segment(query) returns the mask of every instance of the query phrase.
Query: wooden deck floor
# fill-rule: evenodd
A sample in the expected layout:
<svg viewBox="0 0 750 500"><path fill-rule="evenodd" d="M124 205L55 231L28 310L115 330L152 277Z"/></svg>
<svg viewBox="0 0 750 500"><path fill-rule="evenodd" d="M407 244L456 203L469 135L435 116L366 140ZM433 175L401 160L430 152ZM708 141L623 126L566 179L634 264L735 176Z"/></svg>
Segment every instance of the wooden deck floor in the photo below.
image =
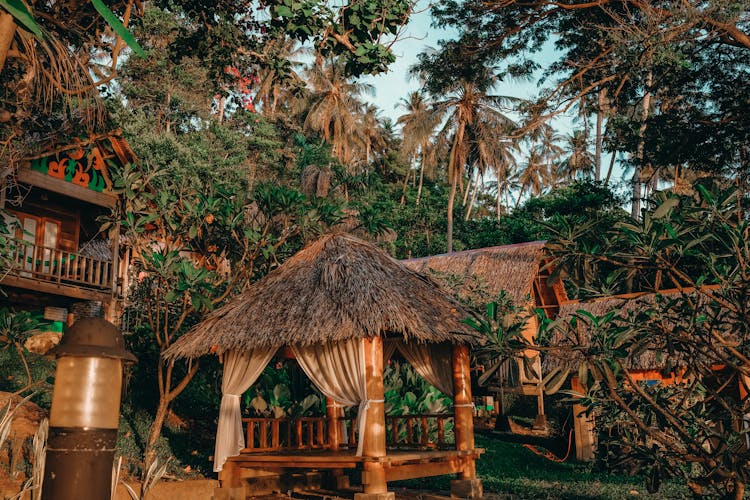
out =
<svg viewBox="0 0 750 500"><path fill-rule="evenodd" d="M387 455L382 457L357 457L354 450L329 451L325 450L309 450L257 453L242 453L241 455L229 458L235 467L243 469L283 470L290 469L352 469L360 467L365 462L383 463L388 481L455 473L462 471L467 460L476 459L485 450L476 449L463 451L455 450L389 450Z"/></svg>

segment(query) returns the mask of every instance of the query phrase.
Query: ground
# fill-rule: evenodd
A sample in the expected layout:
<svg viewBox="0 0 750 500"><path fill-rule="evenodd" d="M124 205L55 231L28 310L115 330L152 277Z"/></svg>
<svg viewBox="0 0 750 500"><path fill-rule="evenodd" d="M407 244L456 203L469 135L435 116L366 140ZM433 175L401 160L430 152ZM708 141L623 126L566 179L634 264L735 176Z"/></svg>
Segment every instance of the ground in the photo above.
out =
<svg viewBox="0 0 750 500"><path fill-rule="evenodd" d="M550 500L595 499L608 499L615 500L633 498L660 499L674 499L691 498L686 488L676 483L666 483L658 494L651 495L646 491L644 478L624 476L593 471L591 466L572 462L558 463L532 453L520 443L503 441L491 436L477 436L477 446L485 448L486 452L478 463L478 472L484 483L485 498L489 500L503 500L546 499ZM400 500L437 500L448 495L450 477L445 476L392 483L390 487ZM163 481L155 488L153 496L149 496L148 500L158 500L176 498L183 500L211 499L210 495L217 483L209 480L172 482ZM123 488L116 500L130 500ZM295 494L296 499L305 496ZM326 498L323 496L313 497L308 498Z"/></svg>

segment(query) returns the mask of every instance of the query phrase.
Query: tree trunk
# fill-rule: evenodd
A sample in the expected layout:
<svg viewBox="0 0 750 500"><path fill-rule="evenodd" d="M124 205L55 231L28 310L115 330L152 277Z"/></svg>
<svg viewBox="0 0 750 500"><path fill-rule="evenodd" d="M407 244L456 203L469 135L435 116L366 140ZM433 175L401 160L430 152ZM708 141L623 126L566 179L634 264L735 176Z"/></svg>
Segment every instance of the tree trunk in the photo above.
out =
<svg viewBox="0 0 750 500"><path fill-rule="evenodd" d="M465 128L465 123L461 122L455 135L449 158L448 170L450 183L450 188L447 211L447 231L446 240L448 253L452 253L453 243L453 213L455 198L460 177L460 173L457 156L458 156L458 150L463 139Z"/></svg>
<svg viewBox="0 0 750 500"><path fill-rule="evenodd" d="M408 169L407 167L407 172L405 176L402 188L402 196L400 201L400 205L403 206L405 205L405 197L408 186L409 179L411 175L411 165L413 161L413 160L410 159Z"/></svg>
<svg viewBox="0 0 750 500"><path fill-rule="evenodd" d="M631 216L635 219L640 219L640 214L642 195L642 182L641 178L644 165L645 139L650 106L651 94L651 87L653 83L653 73L649 71L646 78L646 91L643 100L641 123L639 129L639 137L636 154L636 164L631 182L633 193L633 198L631 210Z"/></svg>
<svg viewBox="0 0 750 500"><path fill-rule="evenodd" d="M149 434L146 449L144 465L144 473L148 470L151 465L156 459L156 451L154 446L160 436L167 415L169 403L164 397L161 396L157 409Z"/></svg>
<svg viewBox="0 0 750 500"><path fill-rule="evenodd" d="M595 180L600 181L601 177L602 150L603 136L602 132L604 115L604 110L606 103L606 88L599 89L598 98L598 107L596 121L596 133L595 156Z"/></svg>
<svg viewBox="0 0 750 500"><path fill-rule="evenodd" d="M466 207L471 189L474 179L473 175L470 175L467 182L466 187L463 194L462 205L464 207Z"/></svg>
<svg viewBox="0 0 750 500"><path fill-rule="evenodd" d="M478 177L473 187L472 193L466 212L464 220L467 221L470 219L471 213L476 200L478 190L479 186L479 179Z"/></svg>
<svg viewBox="0 0 750 500"><path fill-rule="evenodd" d="M502 207L501 198L501 193L499 180L497 185L496 204L496 216L498 221L500 221L501 215L501 205Z"/></svg>
<svg viewBox="0 0 750 500"><path fill-rule="evenodd" d="M608 186L611 176L615 162L616 158L617 151L612 151L612 153L607 173L604 183L605 186Z"/></svg>
<svg viewBox="0 0 750 500"><path fill-rule="evenodd" d="M416 205L419 206L421 198L421 194L423 186L424 170L424 154L421 155L420 168L419 181L417 191L416 201Z"/></svg>
<svg viewBox="0 0 750 500"><path fill-rule="evenodd" d="M523 195L525 190L525 186L521 186L521 187L518 198L516 202L515 207L517 208L519 207L522 196Z"/></svg>
<svg viewBox="0 0 750 500"><path fill-rule="evenodd" d="M13 16L7 13L0 13L0 73L2 72L8 53L13 41L16 29L16 25Z"/></svg>
<svg viewBox="0 0 750 500"><path fill-rule="evenodd" d="M446 236L447 253L451 253L453 244L453 216L454 202L456 194L458 181L455 178L451 180L449 196L447 210L447 238Z"/></svg>

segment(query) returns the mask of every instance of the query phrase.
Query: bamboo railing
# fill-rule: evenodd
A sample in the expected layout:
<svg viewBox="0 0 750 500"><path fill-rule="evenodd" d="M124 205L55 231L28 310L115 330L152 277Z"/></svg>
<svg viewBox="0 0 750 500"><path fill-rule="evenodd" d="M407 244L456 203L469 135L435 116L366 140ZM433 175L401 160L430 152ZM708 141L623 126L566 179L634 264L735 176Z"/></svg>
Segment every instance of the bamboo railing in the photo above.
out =
<svg viewBox="0 0 750 500"><path fill-rule="evenodd" d="M22 240L12 239L11 244L11 258L15 264L13 272L22 277L31 277L39 280L61 284L71 284L84 287L99 289L112 289L113 270L112 262L89 257L78 253L37 245Z"/></svg>
<svg viewBox="0 0 750 500"><path fill-rule="evenodd" d="M327 450L331 448L328 429L329 421L326 417L301 417L299 418L243 418L242 422L246 427L246 444L241 453L254 453L302 450ZM425 414L417 415L386 416L387 446L392 449L452 449L455 445L453 429L455 417L451 414ZM339 447L344 448L357 449L357 431L356 418L344 417L335 421L343 435L339 437Z"/></svg>

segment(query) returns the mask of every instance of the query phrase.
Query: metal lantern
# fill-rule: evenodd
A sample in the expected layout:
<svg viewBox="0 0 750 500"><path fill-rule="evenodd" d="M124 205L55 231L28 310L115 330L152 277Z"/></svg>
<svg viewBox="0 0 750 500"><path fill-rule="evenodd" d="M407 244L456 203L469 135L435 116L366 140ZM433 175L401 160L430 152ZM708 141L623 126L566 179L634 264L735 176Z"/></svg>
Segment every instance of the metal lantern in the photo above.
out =
<svg viewBox="0 0 750 500"><path fill-rule="evenodd" d="M46 457L42 498L46 500L81 499L110 499L111 478L118 427L124 362L136 362L136 357L125 349L122 335L114 325L102 318L85 318L74 323L63 336L60 344L52 351L57 356L57 365L50 417L50 429Z"/></svg>

